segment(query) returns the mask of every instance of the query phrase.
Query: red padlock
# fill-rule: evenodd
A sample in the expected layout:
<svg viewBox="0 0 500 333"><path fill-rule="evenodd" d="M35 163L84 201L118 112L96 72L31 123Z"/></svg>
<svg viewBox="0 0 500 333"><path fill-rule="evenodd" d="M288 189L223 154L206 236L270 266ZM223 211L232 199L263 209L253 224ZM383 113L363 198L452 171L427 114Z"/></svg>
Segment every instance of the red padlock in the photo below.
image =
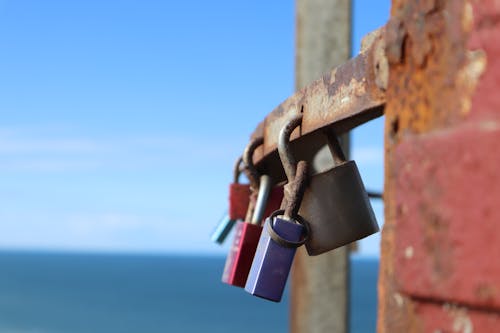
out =
<svg viewBox="0 0 500 333"><path fill-rule="evenodd" d="M243 155L243 160L245 167L245 172L250 182L251 192L249 205L244 222L237 222L235 229L235 236L227 257L222 278L223 282L240 287L244 287L253 259L258 242L262 229L261 223L272 185L271 177L264 175L260 177L253 163L253 154L256 148L263 143L263 138L256 138L250 142L247 146Z"/></svg>
<svg viewBox="0 0 500 333"><path fill-rule="evenodd" d="M256 200L251 199L247 216L252 216L252 219L246 219L247 222L237 222L235 229L235 234L233 242L228 254L222 277L222 281L232 285L244 288L262 230L261 223L269 194L272 185L269 176L261 176L258 195Z"/></svg>
<svg viewBox="0 0 500 333"><path fill-rule="evenodd" d="M242 157L240 157L235 165L233 183L230 184L229 189L229 210L228 208L229 219L235 221L240 220L244 220L249 207L250 198L251 192L250 188L250 184L243 184L239 183L239 179L241 172L240 166L242 162Z"/></svg>
<svg viewBox="0 0 500 333"><path fill-rule="evenodd" d="M263 217L266 218L272 214L275 211L280 209L281 203L283 201L284 193L284 189L283 185L279 185L281 186L277 186L273 187L269 195L265 210Z"/></svg>

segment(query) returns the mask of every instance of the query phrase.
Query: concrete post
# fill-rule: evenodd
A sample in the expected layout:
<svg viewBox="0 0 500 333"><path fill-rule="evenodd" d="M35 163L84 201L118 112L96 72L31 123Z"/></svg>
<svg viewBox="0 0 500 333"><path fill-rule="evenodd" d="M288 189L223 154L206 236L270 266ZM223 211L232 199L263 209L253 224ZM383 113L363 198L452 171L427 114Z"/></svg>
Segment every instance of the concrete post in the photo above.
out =
<svg viewBox="0 0 500 333"><path fill-rule="evenodd" d="M299 249L296 256L292 273L291 308L290 326L291 332L300 333L330 332L347 333L348 329L348 285L349 259L347 246L316 257L309 257L304 249ZM323 73L345 62L350 57L351 43L351 0L296 0L296 88L300 89L314 80L320 78ZM344 149L348 148L348 140L343 137Z"/></svg>

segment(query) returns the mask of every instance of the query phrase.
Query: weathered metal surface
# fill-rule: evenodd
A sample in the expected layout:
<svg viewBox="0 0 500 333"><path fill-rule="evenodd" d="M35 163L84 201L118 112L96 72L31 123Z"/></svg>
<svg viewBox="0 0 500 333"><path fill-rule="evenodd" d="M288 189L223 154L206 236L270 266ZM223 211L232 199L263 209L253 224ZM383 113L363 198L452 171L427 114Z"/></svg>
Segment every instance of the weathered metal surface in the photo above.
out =
<svg viewBox="0 0 500 333"><path fill-rule="evenodd" d="M278 149L279 154L282 165L288 180L288 182L292 182L295 177L297 165L296 160L291 150L290 144L290 139L291 135L296 128L301 124L302 119L302 115L298 114L297 116L289 120L285 125L279 132Z"/></svg>
<svg viewBox="0 0 500 333"><path fill-rule="evenodd" d="M297 165L296 174L293 180L289 181L289 182L286 186L287 192L287 196L289 196L286 201L286 204L284 208L284 217L288 219L292 219L297 217L303 198L304 194L309 182L307 175L307 162L303 161L299 161Z"/></svg>
<svg viewBox="0 0 500 333"><path fill-rule="evenodd" d="M383 51L385 43L382 28L365 37L363 49L358 56L335 68L321 78L296 93L282 103L265 118L259 125L251 137L264 137L264 144L256 151L255 162L257 163L263 158L276 150L278 142L278 134L288 121L301 113L303 118L300 130L295 131L292 137L292 141L300 136L306 136L321 129L328 127L334 127L339 134L381 115L385 101L385 86L387 82L386 60Z"/></svg>
<svg viewBox="0 0 500 333"><path fill-rule="evenodd" d="M251 188L255 191L259 188L259 174L254 165L254 154L256 149L263 144L263 136L254 137L245 148L242 158L244 163L244 171L248 179L249 179Z"/></svg>
<svg viewBox="0 0 500 333"><path fill-rule="evenodd" d="M336 166L327 172L317 175L311 179L310 185L306 190L299 214L311 224L311 235L306 244L306 248L309 255L319 255L361 239L379 231L375 216L356 165L354 161L349 161Z"/></svg>

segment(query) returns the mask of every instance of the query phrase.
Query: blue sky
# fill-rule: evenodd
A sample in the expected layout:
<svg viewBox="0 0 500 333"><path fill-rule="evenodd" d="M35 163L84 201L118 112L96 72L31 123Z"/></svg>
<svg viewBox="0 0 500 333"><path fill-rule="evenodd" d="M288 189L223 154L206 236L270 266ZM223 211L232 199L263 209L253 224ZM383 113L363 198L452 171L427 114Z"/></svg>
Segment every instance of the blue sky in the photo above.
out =
<svg viewBox="0 0 500 333"><path fill-rule="evenodd" d="M64 250L217 253L228 250L210 243L209 235L226 208L227 189L235 158L240 154L256 125L277 105L293 93L294 67L294 1L220 1L58 0L0 0L0 248ZM383 120L379 119L354 131L352 150L368 189L383 189ZM358 52L361 36L384 24L389 16L389 0L379 1L354 1L353 52ZM372 236L361 244L362 254L377 254L379 236ZM382 204L373 202L378 218L382 220Z"/></svg>

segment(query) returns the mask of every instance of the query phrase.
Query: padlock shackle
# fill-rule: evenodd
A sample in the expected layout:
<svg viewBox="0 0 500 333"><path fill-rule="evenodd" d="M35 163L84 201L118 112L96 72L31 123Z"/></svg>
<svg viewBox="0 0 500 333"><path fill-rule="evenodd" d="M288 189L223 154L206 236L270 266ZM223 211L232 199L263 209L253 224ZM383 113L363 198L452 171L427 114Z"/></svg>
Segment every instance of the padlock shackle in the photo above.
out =
<svg viewBox="0 0 500 333"><path fill-rule="evenodd" d="M257 190L259 188L260 176L253 162L253 155L255 151L258 147L264 143L263 137L259 137L251 140L245 149L242 158L245 165L244 168L245 173L250 182L251 187L253 190Z"/></svg>
<svg viewBox="0 0 500 333"><path fill-rule="evenodd" d="M302 114L299 114L287 122L284 127L280 130L278 142L278 152L286 175L289 182L295 178L297 164L290 147L290 137L294 130L301 124L302 120Z"/></svg>
<svg viewBox="0 0 500 333"><path fill-rule="evenodd" d="M294 179L287 184L286 192L287 198L284 210L284 218L288 220L294 220L298 216L298 212L306 189L308 185L308 165L306 161L300 160L297 165L296 174Z"/></svg>
<svg viewBox="0 0 500 333"><path fill-rule="evenodd" d="M301 124L302 118L302 114L299 114L288 121L282 129L280 130L278 144L278 150L281 161L289 183L285 187L285 197L282 206L284 209L284 219L291 221L297 216L305 190L308 184L308 165L306 161L301 161L297 163L291 150L290 141L290 137L294 130Z"/></svg>
<svg viewBox="0 0 500 333"><path fill-rule="evenodd" d="M233 173L233 183L239 183L239 178L242 172L241 165L243 162L243 158L241 155L236 161L234 166Z"/></svg>
<svg viewBox="0 0 500 333"><path fill-rule="evenodd" d="M260 225L261 222L264 216L265 211L272 186L272 179L267 175L262 175L260 178L260 182L259 189L252 218L250 222L251 224Z"/></svg>
<svg viewBox="0 0 500 333"><path fill-rule="evenodd" d="M347 161L346 160L345 155L340 144L338 137L334 131L333 130L329 130L324 132L325 135L327 139L327 143L331 154L333 158L334 165L338 165L342 164Z"/></svg>

